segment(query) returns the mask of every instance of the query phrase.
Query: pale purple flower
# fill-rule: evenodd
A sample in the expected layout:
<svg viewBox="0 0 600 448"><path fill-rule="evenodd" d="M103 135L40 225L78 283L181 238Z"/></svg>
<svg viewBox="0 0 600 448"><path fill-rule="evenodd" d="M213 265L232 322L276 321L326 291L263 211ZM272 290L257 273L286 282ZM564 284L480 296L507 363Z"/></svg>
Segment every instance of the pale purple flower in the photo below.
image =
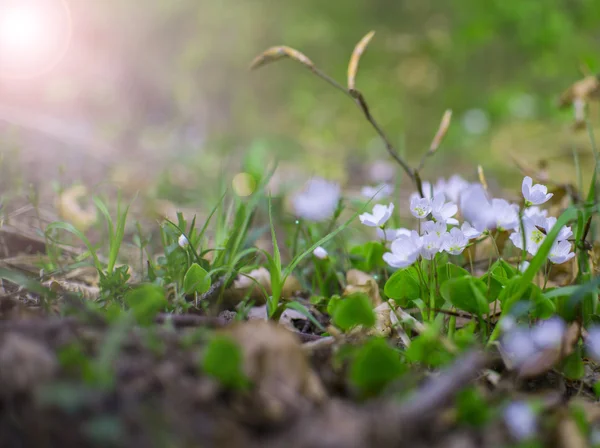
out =
<svg viewBox="0 0 600 448"><path fill-rule="evenodd" d="M410 266L416 261L420 254L421 246L421 237L414 231L412 231L410 236L402 235L391 243L391 252L388 252L383 255L383 260L392 267L399 268L404 268Z"/></svg>
<svg viewBox="0 0 600 448"><path fill-rule="evenodd" d="M548 201L553 195L552 193L548 193L547 187L541 184L534 185L531 177L527 176L523 179L522 186L522 193L525 200L525 206L535 205L539 205L544 203Z"/></svg>
<svg viewBox="0 0 600 448"><path fill-rule="evenodd" d="M443 240L442 249L447 252L453 255L458 255L462 253L466 247L468 243L468 239L461 230L455 227L450 230L450 232L444 235Z"/></svg>
<svg viewBox="0 0 600 448"><path fill-rule="evenodd" d="M523 218L523 225L525 233L525 237L526 249L531 255L535 255L546 237L545 233L539 229L533 219L529 218ZM523 237L520 229L510 235L510 239L517 248L523 249Z"/></svg>
<svg viewBox="0 0 600 448"><path fill-rule="evenodd" d="M519 265L518 270L522 273L524 273L528 268L530 266L530 262L528 261L522 261Z"/></svg>
<svg viewBox="0 0 600 448"><path fill-rule="evenodd" d="M463 191L460 198L460 211L464 219L470 222L472 226L478 229L491 229L495 228L496 224L495 214L490 201L488 198L485 190L481 184L471 184L468 188Z"/></svg>
<svg viewBox="0 0 600 448"><path fill-rule="evenodd" d="M436 221L427 221L422 224L422 229L425 234L435 234L440 237L443 237L447 232L447 223L440 221L434 222Z"/></svg>
<svg viewBox="0 0 600 448"><path fill-rule="evenodd" d="M560 241L556 240L551 248L550 252L548 257L552 263L557 264L561 264L569 260L575 256L575 252L571 252L571 243L566 240Z"/></svg>
<svg viewBox="0 0 600 448"><path fill-rule="evenodd" d="M501 340L501 346L512 364L518 367L526 361L535 356L538 351L531 337L531 331L527 328L517 327L504 334Z"/></svg>
<svg viewBox="0 0 600 448"><path fill-rule="evenodd" d="M491 203L494 216L495 227L500 230L512 230L519 227L519 207L515 204L511 204L503 199L492 199Z"/></svg>
<svg viewBox="0 0 600 448"><path fill-rule="evenodd" d="M303 191L297 194L293 199L293 207L297 216L308 220L317 222L326 220L332 217L338 205L341 192L339 184L333 182L329 182L321 178L314 178L308 181Z"/></svg>
<svg viewBox="0 0 600 448"><path fill-rule="evenodd" d="M562 241L567 239L573 236L572 230L570 226L563 226L560 230L558 235L555 241ZM548 234L554 226L558 219L554 217L548 217L543 221L538 218L538 220L541 224L543 222L542 226Z"/></svg>
<svg viewBox="0 0 600 448"><path fill-rule="evenodd" d="M391 216L394 209L393 203L390 203L388 206L377 204L373 207L373 213L364 213L359 216L360 222L365 225L371 227L381 227L388 221Z"/></svg>
<svg viewBox="0 0 600 448"><path fill-rule="evenodd" d="M503 419L506 426L513 438L519 441L522 441L533 438L536 434L537 430L537 417L529 404L523 401L515 401L506 406L503 413Z"/></svg>
<svg viewBox="0 0 600 448"><path fill-rule="evenodd" d="M181 234L178 239L178 244L181 248L185 249L189 246L189 242L187 238L184 234Z"/></svg>
<svg viewBox="0 0 600 448"><path fill-rule="evenodd" d="M464 179L458 175L452 175L447 181L443 178L439 178L435 186L435 191L443 192L448 199L454 203L458 203L462 192L468 188L470 184Z"/></svg>
<svg viewBox="0 0 600 448"><path fill-rule="evenodd" d="M430 260L434 258L436 254L442 250L442 245L443 241L442 237L434 233L424 235L422 238L421 255L424 259Z"/></svg>
<svg viewBox="0 0 600 448"><path fill-rule="evenodd" d="M313 255L318 258L321 259L325 259L328 257L328 253L323 247L319 246L313 250Z"/></svg>
<svg viewBox="0 0 600 448"><path fill-rule="evenodd" d="M374 187L370 186L366 186L362 187L361 192L362 196L368 199L373 199L374 201L378 201L384 199L388 197L392 194L393 190L393 186L389 184L384 183Z"/></svg>
<svg viewBox="0 0 600 448"><path fill-rule="evenodd" d="M548 212L547 210L543 210L536 206L531 206L524 209L523 214L525 217L529 217L540 216L546 219Z"/></svg>
<svg viewBox="0 0 600 448"><path fill-rule="evenodd" d="M458 221L452 217L457 213L458 209L457 205L451 202L446 202L444 193L437 193L431 202L431 212L434 218L438 221L451 224L458 224Z"/></svg>
<svg viewBox="0 0 600 448"><path fill-rule="evenodd" d="M411 231L405 228L394 229L382 228L377 228L376 231L378 236L381 240L389 242L393 241L398 238L402 235L409 236L411 235Z"/></svg>
<svg viewBox="0 0 600 448"><path fill-rule="evenodd" d="M479 237L482 233L483 232L479 230L472 226L469 222L465 221L461 226L461 230L466 238L470 239L474 239Z"/></svg>
<svg viewBox="0 0 600 448"><path fill-rule="evenodd" d="M421 185L424 196L426 198L430 200L437 194L441 192L442 191L437 188L437 186L433 186L430 182L424 181ZM417 192L412 192L409 198L411 202L414 198L421 198L420 194Z"/></svg>
<svg viewBox="0 0 600 448"><path fill-rule="evenodd" d="M427 217L431 211L431 205L429 199L425 198L420 198L416 197L411 199L410 206L410 210L413 215L414 216L419 219L423 219Z"/></svg>
<svg viewBox="0 0 600 448"><path fill-rule="evenodd" d="M587 332L588 334L585 340L586 350L587 355L596 362L600 362L600 326L596 325L588 328Z"/></svg>
<svg viewBox="0 0 600 448"><path fill-rule="evenodd" d="M554 317L537 323L531 330L531 338L537 349L544 349L558 347L561 345L566 328L565 322L559 317Z"/></svg>

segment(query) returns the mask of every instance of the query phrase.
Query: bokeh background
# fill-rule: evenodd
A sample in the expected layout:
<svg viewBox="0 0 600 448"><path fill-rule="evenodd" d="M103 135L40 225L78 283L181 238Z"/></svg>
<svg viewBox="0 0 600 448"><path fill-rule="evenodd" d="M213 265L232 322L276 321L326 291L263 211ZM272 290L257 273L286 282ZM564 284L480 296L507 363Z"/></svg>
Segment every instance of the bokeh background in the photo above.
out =
<svg viewBox="0 0 600 448"><path fill-rule="evenodd" d="M585 74L598 70L600 54L600 2L596 0L402 0L309 0L297 1L253 0L67 0L72 26L69 47L58 63L42 74L25 78L0 76L0 146L3 176L18 177L18 186L55 181L92 183L118 181L161 195L150 183L170 176L185 186L212 182L230 168L234 173L245 156L257 151L277 157L307 172L347 182L353 167L387 158L381 143L351 101L293 61L283 61L250 73L249 62L270 45L289 45L308 55L320 68L344 84L349 55L357 41L371 29L377 32L361 61L356 83L368 100L373 113L409 161L416 163L432 139L445 108L454 112L452 125L440 153L428 164L426 177L458 172L473 177L478 163L501 179L517 173L511 155L533 165L546 158L557 176L573 177L573 150L590 153L586 133L572 131L572 112L558 110L555 104L560 93ZM5 11L12 0L1 0L0 15ZM50 3L60 0L26 0Z"/></svg>

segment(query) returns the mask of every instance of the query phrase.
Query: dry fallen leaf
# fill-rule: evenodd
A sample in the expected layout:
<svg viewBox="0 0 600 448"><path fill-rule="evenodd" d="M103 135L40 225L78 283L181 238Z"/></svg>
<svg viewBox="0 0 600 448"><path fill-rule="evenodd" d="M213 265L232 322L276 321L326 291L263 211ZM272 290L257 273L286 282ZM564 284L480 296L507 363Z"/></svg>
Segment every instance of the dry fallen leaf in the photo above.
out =
<svg viewBox="0 0 600 448"><path fill-rule="evenodd" d="M243 354L243 367L245 375L249 378L253 385L249 396L240 396L237 408L243 418L255 424L286 421L301 412L305 412L325 399L326 395L320 380L312 370L300 343L290 331L272 322L261 320L235 323L219 331L233 338L239 345Z"/></svg>
<svg viewBox="0 0 600 448"><path fill-rule="evenodd" d="M382 301L379 291L379 287L375 279L371 275L356 269L351 269L346 274L346 279L347 285L343 293L344 296L359 292L366 293L371 300L374 307L381 305Z"/></svg>
<svg viewBox="0 0 600 448"><path fill-rule="evenodd" d="M83 185L76 185L66 189L60 194L56 200L56 207L60 218L70 223L78 229L84 232L96 222L97 216L96 208L91 204L85 207L81 206L79 201L90 196L87 188Z"/></svg>

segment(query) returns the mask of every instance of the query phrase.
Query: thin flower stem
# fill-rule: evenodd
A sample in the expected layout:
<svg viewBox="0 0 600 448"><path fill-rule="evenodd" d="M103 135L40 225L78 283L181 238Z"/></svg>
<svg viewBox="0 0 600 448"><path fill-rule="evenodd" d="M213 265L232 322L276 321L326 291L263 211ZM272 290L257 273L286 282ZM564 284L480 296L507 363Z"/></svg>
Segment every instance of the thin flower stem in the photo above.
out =
<svg viewBox="0 0 600 448"><path fill-rule="evenodd" d="M435 317L435 290L434 267L434 262L432 259L429 264L430 272L430 295L429 299L430 317L430 321L433 322Z"/></svg>
<svg viewBox="0 0 600 448"><path fill-rule="evenodd" d="M544 282L542 290L543 292L546 288L549 277L550 271L548 262L545 263L544 274Z"/></svg>

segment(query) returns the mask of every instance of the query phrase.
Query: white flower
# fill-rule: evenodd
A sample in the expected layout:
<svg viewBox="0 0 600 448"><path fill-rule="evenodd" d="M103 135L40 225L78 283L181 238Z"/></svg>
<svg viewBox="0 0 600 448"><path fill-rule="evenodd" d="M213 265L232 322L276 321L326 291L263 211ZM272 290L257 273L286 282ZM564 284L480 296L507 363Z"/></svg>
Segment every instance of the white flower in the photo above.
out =
<svg viewBox="0 0 600 448"><path fill-rule="evenodd" d="M441 190L438 190L437 186L432 186L432 184L426 181L421 183L421 185L424 196L426 198L431 200L436 194L441 192ZM414 198L420 199L421 197L419 193L417 192L412 192L409 198L411 202Z"/></svg>
<svg viewBox="0 0 600 448"><path fill-rule="evenodd" d="M427 221L423 223L422 228L425 234L435 234L440 237L442 237L449 232L447 232L447 223L439 221L438 222L432 221Z"/></svg>
<svg viewBox="0 0 600 448"><path fill-rule="evenodd" d="M541 184L532 185L533 182L531 177L527 176L523 179L522 186L522 193L525 200L526 206L535 205L539 205L544 203L548 201L554 194L547 192L547 187Z"/></svg>
<svg viewBox="0 0 600 448"><path fill-rule="evenodd" d="M307 182L306 186L303 191L297 194L293 199L293 206L297 216L312 221L322 221L326 220L332 216L337 208L340 197L340 188L339 184L333 182L329 182L321 178L313 178Z"/></svg>
<svg viewBox="0 0 600 448"><path fill-rule="evenodd" d="M402 235L391 243L391 252L388 252L383 255L383 260L392 267L399 268L404 268L413 264L417 259L420 253L421 245L421 237L414 231L412 231L410 236Z"/></svg>
<svg viewBox="0 0 600 448"><path fill-rule="evenodd" d="M571 252L571 243L565 240L561 241L556 240L551 248L550 252L548 257L552 263L557 264L561 264L569 260L575 256L575 252Z"/></svg>
<svg viewBox="0 0 600 448"><path fill-rule="evenodd" d="M376 228L377 234L380 239L388 242L393 241L398 238L402 235L409 236L411 235L411 231L404 228L394 229Z"/></svg>
<svg viewBox="0 0 600 448"><path fill-rule="evenodd" d="M452 217L457 213L458 209L457 205L451 202L445 202L445 195L442 193L437 193L434 197L431 203L431 212L434 218L439 221L451 224L458 224L458 221Z"/></svg>
<svg viewBox="0 0 600 448"><path fill-rule="evenodd" d="M431 211L431 205L429 199L424 198L412 197L410 204L410 210L413 215L414 216L419 219L424 219Z"/></svg>
<svg viewBox="0 0 600 448"><path fill-rule="evenodd" d="M421 255L425 259L430 260L434 258L437 253L441 251L442 248L443 238L439 236L435 233L430 233L422 237Z"/></svg>
<svg viewBox="0 0 600 448"><path fill-rule="evenodd" d="M461 230L466 238L470 239L474 239L479 237L482 233L483 232L479 230L472 226L469 222L465 221L461 226Z"/></svg>
<svg viewBox="0 0 600 448"><path fill-rule="evenodd" d="M460 206L461 214L465 220L469 221L476 229L494 229L496 224L495 214L491 204L488 198L485 190L481 184L472 184L462 192L460 199Z"/></svg>
<svg viewBox="0 0 600 448"><path fill-rule="evenodd" d="M368 186L364 186L361 190L361 195L368 199L372 199L376 201L384 199L392 194L393 190L393 185L383 183L375 187Z"/></svg>
<svg viewBox="0 0 600 448"><path fill-rule="evenodd" d="M518 402L513 402L506 406L503 413L503 417L506 427L514 438L519 441L529 439L535 436L537 429L537 418L530 405L522 401L516 401Z"/></svg>
<svg viewBox="0 0 600 448"><path fill-rule="evenodd" d="M443 241L442 249L449 253L453 255L458 255L462 253L466 247L469 241L462 231L455 227L450 230L450 232L445 234Z"/></svg>
<svg viewBox="0 0 600 448"><path fill-rule="evenodd" d="M320 259L324 259L328 257L328 253L323 247L319 246L313 250L313 255L318 258Z"/></svg>
<svg viewBox="0 0 600 448"><path fill-rule="evenodd" d="M528 218L523 218L523 225L525 232L525 237L526 249L531 255L535 255L546 237L545 233L540 229L532 219ZM518 249L523 249L523 237L519 228L519 230L511 234L509 238Z"/></svg>
<svg viewBox="0 0 600 448"><path fill-rule="evenodd" d="M559 317L554 317L540 322L531 329L531 339L538 349L543 349L557 347L561 345L564 334L566 330L566 323Z"/></svg>
<svg viewBox="0 0 600 448"><path fill-rule="evenodd" d="M178 244L181 248L185 249L188 247L189 243L189 241L188 240L184 234L181 234L178 239Z"/></svg>
<svg viewBox="0 0 600 448"><path fill-rule="evenodd" d="M518 269L521 273L523 273L527 270L530 265L530 262L528 261L524 261L520 263Z"/></svg>
<svg viewBox="0 0 600 448"><path fill-rule="evenodd" d="M525 208L523 212L524 217L529 217L540 216L546 219L548 211L547 210L543 210L536 206L530 206L532 207Z"/></svg>
<svg viewBox="0 0 600 448"><path fill-rule="evenodd" d="M506 333L501 340L501 346L511 363L518 367L533 356L535 356L538 351L532 339L530 330L526 328L517 327Z"/></svg>
<svg viewBox="0 0 600 448"><path fill-rule="evenodd" d="M517 205L508 203L505 199L492 199L491 203L494 216L495 227L500 230L512 230L519 227L519 209Z"/></svg>
<svg viewBox="0 0 600 448"><path fill-rule="evenodd" d="M537 217L537 221L543 225L541 225L546 231L548 234L554 226L558 219L554 217L548 217L543 221ZM573 236L573 232L570 226L563 226L560 230L558 235L555 241L562 241L567 239Z"/></svg>
<svg viewBox="0 0 600 448"><path fill-rule="evenodd" d="M509 315L507 315L500 319L500 320L498 324L500 326L502 333L506 333L511 331L515 329L517 325L517 323L514 317Z"/></svg>
<svg viewBox="0 0 600 448"><path fill-rule="evenodd" d="M443 192L448 199L454 203L458 203L462 192L468 188L470 184L464 179L458 175L452 175L447 181L442 178L438 179L436 184L434 190L439 192Z"/></svg>
<svg viewBox="0 0 600 448"><path fill-rule="evenodd" d="M391 203L387 206L376 204L373 208L373 213L364 213L359 216L360 222L365 225L371 227L380 227L384 225L391 216L395 206Z"/></svg>
<svg viewBox="0 0 600 448"><path fill-rule="evenodd" d="M588 334L585 340L587 354L591 358L596 362L600 362L600 326L596 325L588 328Z"/></svg>

